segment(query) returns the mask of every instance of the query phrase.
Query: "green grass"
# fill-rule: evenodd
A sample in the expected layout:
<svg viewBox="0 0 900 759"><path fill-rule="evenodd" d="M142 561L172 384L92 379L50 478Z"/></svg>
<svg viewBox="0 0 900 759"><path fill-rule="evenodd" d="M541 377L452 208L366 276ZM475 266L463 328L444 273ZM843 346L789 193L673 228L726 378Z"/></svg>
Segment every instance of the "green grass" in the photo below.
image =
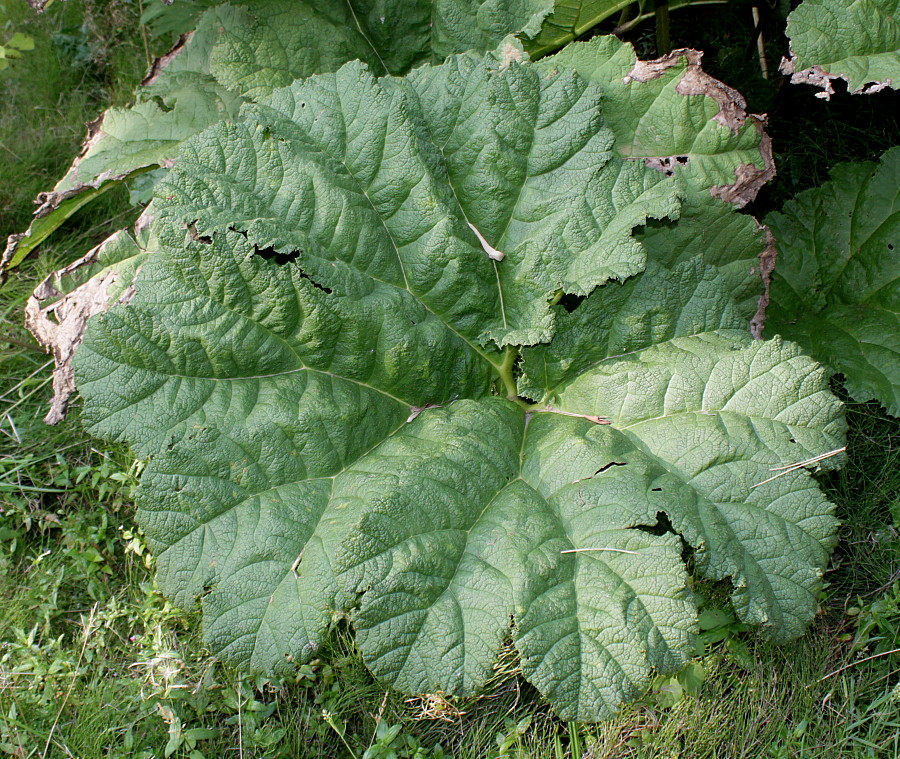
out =
<svg viewBox="0 0 900 759"><path fill-rule="evenodd" d="M0 187L0 235L4 237L27 228L37 193L51 189L71 162L85 136L85 124L98 116L108 105L125 103L148 66L148 48L138 30L139 3L122 0L87 0L54 4L43 14L37 17L22 0L0 0L0 17L7 23L0 33L5 40L15 30L33 37L35 47L0 73ZM91 219L109 217L122 202L122 195L101 201L90 216L83 214L68 225L67 231L82 231L93 224Z"/></svg>
<svg viewBox="0 0 900 759"><path fill-rule="evenodd" d="M132 216L123 193L99 201L64 227L9 283L0 302L0 728L0 757L158 757L362 757L429 758L590 757L594 759L883 758L900 756L900 624L900 424L871 404L848 403L849 455L847 467L820 478L843 522L840 543L827 573L821 613L805 638L776 648L730 620L708 631L702 678L659 678L647 695L610 722L588 727L556 720L533 689L519 677L510 651L499 658L494 679L480 697L450 702L439 695L413 699L385 690L367 673L347 629L338 628L318 658L285 680L250 680L214 662L203 647L196 617L169 607L153 583L153 562L133 524L132 494L140 471L125 447L95 442L79 429L77 403L66 423L51 429L40 422L50 393L48 360L20 325L24 300L41 276L86 250ZM6 107L0 114L0 151L17 158L0 162L0 232L22 230L33 194L50 187L67 166L82 136L82 125L111 100L123 100L143 70L146 47L135 25L137 3L68 1L36 21L15 5L13 23L36 38L37 48L0 75ZM867 121L840 138L840 109L820 128L825 137L797 158L773 197L785 196L825 178L829 161L863 157L867 145L881 145L887 132L875 101L853 100ZM706 608L726 607L727 587L699 585ZM112 36L97 25L113 11L126 15ZM785 135L792 124L814 129L805 116L783 116ZM79 26L85 9L95 26ZM740 38L720 47L742 47Z"/></svg>

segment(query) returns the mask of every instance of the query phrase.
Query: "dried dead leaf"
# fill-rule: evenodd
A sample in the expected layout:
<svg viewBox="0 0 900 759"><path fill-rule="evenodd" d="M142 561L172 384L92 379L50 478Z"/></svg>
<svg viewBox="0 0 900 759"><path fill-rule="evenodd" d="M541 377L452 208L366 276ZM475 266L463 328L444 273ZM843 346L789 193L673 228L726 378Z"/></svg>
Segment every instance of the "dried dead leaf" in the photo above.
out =
<svg viewBox="0 0 900 759"><path fill-rule="evenodd" d="M741 130L749 118L760 135L759 151L763 162L763 168L750 164L741 164L735 171L735 183L710 188L711 195L727 202L742 207L755 198L761 187L775 176L775 166L772 151L771 139L764 130L766 122L765 115L746 114L746 102L739 92L706 73L701 66L703 52L683 47L655 60L638 61L622 81L627 84L631 81L647 82L660 77L669 69L680 64L683 57L687 67L675 89L677 93L686 96L697 95L711 98L720 107L713 119L736 134ZM686 163L688 159L684 156L672 155L644 159L647 166L670 176L678 163Z"/></svg>
<svg viewBox="0 0 900 759"><path fill-rule="evenodd" d="M64 418L69 400L75 389L72 361L76 349L81 344L85 328L89 318L108 309L112 305L109 291L121 274L113 269L102 272L67 294L61 293L54 284L84 268L95 263L110 239L89 251L84 257L43 279L27 302L25 312L25 325L35 338L54 359L53 384L53 396L50 410L43 420L48 424L56 424ZM128 303L134 292L134 284L129 284L115 301L119 303Z"/></svg>
<svg viewBox="0 0 900 759"><path fill-rule="evenodd" d="M764 166L760 168L752 164L741 164L735 171L736 181L732 184L710 188L710 192L714 197L741 207L755 199L760 189L776 175L776 171L771 138L764 130L766 119L764 115L749 114L749 118L760 135L760 142L758 147Z"/></svg>
<svg viewBox="0 0 900 759"><path fill-rule="evenodd" d="M753 338L758 340L762 339L766 309L769 303L771 274L775 267L777 256L774 237L768 228L760 224L760 228L765 231L765 248L758 254L759 275L763 284L763 291L759 296L757 309L750 322L750 330Z"/></svg>
<svg viewBox="0 0 900 759"><path fill-rule="evenodd" d="M835 92L832 82L842 78L849 83L848 77L842 74L831 74L819 65L815 65L797 72L794 61L795 56L790 59L783 57L778 71L785 75L789 75L791 84L809 84L816 87L822 88L822 92L816 93L815 97L828 101ZM850 90L851 94L873 94L894 86L892 80L870 82L858 88Z"/></svg>
<svg viewBox="0 0 900 759"><path fill-rule="evenodd" d="M154 83L162 71L183 51L185 47L194 35L194 31L189 32L181 35L169 51L154 60L147 74L141 81L141 86L146 86Z"/></svg>

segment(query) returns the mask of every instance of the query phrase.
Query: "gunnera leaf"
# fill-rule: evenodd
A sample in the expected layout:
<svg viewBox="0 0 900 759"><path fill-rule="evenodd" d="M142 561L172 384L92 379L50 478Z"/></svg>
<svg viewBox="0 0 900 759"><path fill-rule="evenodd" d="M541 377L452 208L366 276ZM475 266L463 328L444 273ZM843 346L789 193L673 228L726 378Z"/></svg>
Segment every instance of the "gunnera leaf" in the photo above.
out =
<svg viewBox="0 0 900 759"><path fill-rule="evenodd" d="M790 40L790 60L783 59L780 69L782 73L791 75L791 83L807 83L824 89L817 96L828 100L834 92L833 81L841 78L847 81L850 92L854 94L872 94L888 87L896 88L900 78L900 23L897 19L898 0L805 0L788 16L787 35Z"/></svg>
<svg viewBox="0 0 900 759"><path fill-rule="evenodd" d="M820 187L801 193L781 211L772 213L765 219L775 237L778 256L766 320L766 333L778 333L797 342L820 361L844 375L846 388L857 401L876 399L892 414L900 417L900 255L900 218L897 211L900 182L900 148L891 148L877 162L841 163L832 170L831 179Z"/></svg>
<svg viewBox="0 0 900 759"><path fill-rule="evenodd" d="M95 434L128 441L148 462L138 491L138 519L155 554L162 588L182 608L201 605L206 638L218 656L255 671L281 670L312 657L335 620L350 619L366 663L380 679L408 692L474 693L485 681L503 641L512 638L526 676L565 719L599 720L647 686L652 672L678 670L694 652L696 612L682 555L686 540L711 578L734 577L737 611L781 640L799 634L812 616L835 525L830 506L804 469L773 477L772 470L840 447L844 422L822 369L791 343L750 340L715 269L698 260L649 267L629 231L649 217L677 212L674 183L640 163L612 156L599 88L577 76L465 55L399 79L377 79L359 63L296 83L244 108L242 122L217 125L190 140L154 200L154 249L141 268L131 301L92 319L75 360L85 419ZM572 313L552 302L565 292L587 296ZM551 342L524 350L524 374L516 384L517 346L539 339Z"/></svg>
<svg viewBox="0 0 900 759"><path fill-rule="evenodd" d="M713 578L733 577L735 588L733 601L741 619L758 624L777 641L799 635L815 610L821 569L833 543L834 522L830 507L808 474L794 480L772 474L776 459L801 461L841 447L844 425L822 367L802 354L796 345L778 340L757 342L749 337L716 270L696 259L667 270L655 266L628 282L601 287L570 314L560 315L553 343L524 350L524 374L519 382L521 393L561 412L599 417L666 468L692 495L680 505L671 502L664 510L681 537L697 549L700 571Z"/></svg>

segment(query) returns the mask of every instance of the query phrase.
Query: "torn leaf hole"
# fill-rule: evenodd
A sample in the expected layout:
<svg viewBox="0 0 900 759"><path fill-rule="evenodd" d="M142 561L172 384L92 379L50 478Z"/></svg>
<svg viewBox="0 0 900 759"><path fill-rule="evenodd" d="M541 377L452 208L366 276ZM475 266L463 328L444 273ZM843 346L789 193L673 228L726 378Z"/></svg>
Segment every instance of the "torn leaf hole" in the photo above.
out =
<svg viewBox="0 0 900 759"><path fill-rule="evenodd" d="M565 294L560 298L559 303L568 313L572 313L585 299L585 296Z"/></svg>
<svg viewBox="0 0 900 759"><path fill-rule="evenodd" d="M689 156L682 155L676 156L654 157L645 159L645 165L663 174L667 177L673 177L675 166L685 166L689 161Z"/></svg>
<svg viewBox="0 0 900 759"><path fill-rule="evenodd" d="M661 492L662 490L662 488L658 487L651 489L651 492Z"/></svg>
<svg viewBox="0 0 900 759"><path fill-rule="evenodd" d="M300 274L302 278L307 280L317 289L329 295L333 293L333 290L327 287L322 285L315 281L308 275L304 272L301 271Z"/></svg>
<svg viewBox="0 0 900 759"><path fill-rule="evenodd" d="M600 468L594 472L594 476L602 473L608 470L613 467L627 466L627 462L620 462L612 461Z"/></svg>
<svg viewBox="0 0 900 759"><path fill-rule="evenodd" d="M280 252L271 246L264 248L260 248L254 245L254 254L259 256L265 260L274 262L279 265L284 265L294 261L300 256L300 250L295 250L284 252Z"/></svg>
<svg viewBox="0 0 900 759"><path fill-rule="evenodd" d="M212 244L212 237L205 235L200 235L197 230L196 225L196 220L189 222L187 226L189 234L191 240L203 244Z"/></svg>
<svg viewBox="0 0 900 759"><path fill-rule="evenodd" d="M173 106L168 105L161 96L155 96L151 99L163 113L168 113L174 110Z"/></svg>
<svg viewBox="0 0 900 759"><path fill-rule="evenodd" d="M652 525L635 525L630 528L656 536L661 536L665 534L675 534L676 532L669 518L665 513L660 511L656 515L656 522Z"/></svg>

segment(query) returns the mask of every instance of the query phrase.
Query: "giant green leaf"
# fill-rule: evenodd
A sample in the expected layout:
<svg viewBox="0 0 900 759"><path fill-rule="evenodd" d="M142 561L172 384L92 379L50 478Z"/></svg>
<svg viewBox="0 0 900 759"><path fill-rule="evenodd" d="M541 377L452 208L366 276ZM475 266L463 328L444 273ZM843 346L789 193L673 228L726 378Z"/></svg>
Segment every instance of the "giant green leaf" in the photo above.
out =
<svg viewBox="0 0 900 759"><path fill-rule="evenodd" d="M701 572L713 578L734 577L733 601L742 619L762 625L775 640L785 640L800 634L814 613L821 574L833 541L834 522L829 505L809 476L772 478L772 467L836 450L841 443L842 424L836 417L838 403L828 392L825 372L792 344L754 342L741 331L692 335L657 344L635 354L604 359L566 385L548 389L551 404L566 412L602 416L636 447L656 459L690 494L685 503L671 503L664 511L687 542L697 548Z"/></svg>
<svg viewBox="0 0 900 759"><path fill-rule="evenodd" d="M348 463L283 458L298 439L267 427L258 434L206 434L154 461L142 486L142 524L158 555L162 586L184 605L211 586L204 602L206 635L220 653L265 671L311 655L334 616L351 613L364 657L377 675L410 692L472 693L490 675L492 662L514 618L514 636L530 678L553 700L562 714L582 720L608 715L622 698L636 694L647 681L650 667L677 668L690 655L695 619L676 536L656 536L632 528L653 523L668 501L690 498L664 469L614 431L579 419L541 415L529 420L521 408L503 399L486 398L423 411L414 421L383 429L384 442ZM604 551L573 551L602 546Z"/></svg>
<svg viewBox="0 0 900 759"><path fill-rule="evenodd" d="M154 206L161 243L177 250L184 245L241 250L234 276L268 292L291 289L293 302L303 315L294 333L247 332L253 299L235 303L219 316L235 330L228 356L260 351L260 341L271 344L246 380L220 381L219 372L229 372L233 360L189 341L172 364L175 348L140 344L127 336L144 318L136 300L126 312L109 316L91 343L85 386L125 370L120 383L179 411L180 423L208 418L207 402L244 420L253 410L235 405L238 391L252 399L296 385L288 374L334 374L333 358L365 357L349 374L357 382L401 383L388 394L416 406L472 392L473 365L500 366L504 359L490 343L531 343L550 338L554 319L548 303L559 290L584 294L610 278L626 279L644 268L644 253L630 235L633 226L678 210L672 187L654 172L610 155L610 136L597 112L598 92L573 74L546 77L530 66L513 66L500 73L465 56L407 81L376 80L359 63L287 87L248 111L245 121L219 125L188 142ZM153 308L185 309L182 292L200 286L196 268L178 254L146 263L142 276L159 284ZM98 431L154 446L172 423L136 417L129 405L109 398ZM265 255L298 258L303 268L281 268L277 284L256 274ZM307 345L307 333L318 320L335 328L341 343L324 349L319 338ZM431 125L425 107L436 95L448 109ZM498 138L522 146L498 163ZM310 297L324 291L338 295L326 308ZM225 288L224 257L216 270L217 287ZM485 201L491 198L493 217L482 217ZM429 374L446 384L432 388L426 381ZM122 361L146 369L137 377ZM379 330L364 324L378 313ZM455 376L466 384L454 390Z"/></svg>
<svg viewBox="0 0 900 759"><path fill-rule="evenodd" d="M829 100L834 91L833 80L844 78L853 94L877 92L887 87L896 87L900 79L900 23L897 18L898 0L804 0L788 17L787 35L790 39L791 59L782 61L781 72L791 75L791 83L807 83L824 88L818 96Z"/></svg>
<svg viewBox="0 0 900 759"><path fill-rule="evenodd" d="M900 415L900 258L900 148L892 148L883 155L879 163L867 162L841 164L832 169L831 180L820 187L802 193L765 220L775 234L778 257L766 323L767 333L780 333L804 346L813 356L844 375L847 388L856 400L877 399L891 414Z"/></svg>
<svg viewBox="0 0 900 759"><path fill-rule="evenodd" d="M140 523L157 558L161 587L182 608L201 600L206 638L217 655L255 671L279 670L311 658L336 620L349 618L365 661L379 678L407 692L474 693L491 674L496 652L511 638L524 673L565 719L597 720L646 687L653 671L677 670L693 654L696 613L682 556L686 540L706 576L734 579L737 611L781 640L799 634L811 618L835 526L830 506L803 469L773 476L772 469L826 453L842 444L843 421L822 369L790 343L751 341L717 269L697 259L650 265L628 232L643 219L677 212L673 183L652 169L612 156L599 87L575 75L463 56L401 79L376 79L359 63L291 85L244 109L242 122L217 125L188 141L153 204L153 244L128 301L92 319L75 360L85 419L94 433L127 441L149 460L138 493ZM562 292L587 296L571 313L555 302ZM518 346L540 341L524 351L524 374L516 378Z"/></svg>
<svg viewBox="0 0 900 759"><path fill-rule="evenodd" d="M763 624L777 640L798 634L815 609L815 591L834 523L828 505L806 476L796 481L773 475L770 468L780 458L799 461L838 448L843 430L822 369L802 355L795 344L750 341L728 293L727 283L697 258L668 270L657 267L622 285L609 285L596 291L572 313L560 317L557 335L550 345L526 349L522 393L560 411L601 417L641 449L657 458L693 495L688 505L664 509L675 527L698 551L701 570L711 578L735 577L734 604L744 619ZM786 540L798 550L787 563L777 546ZM808 562L802 571L795 561L802 554Z"/></svg>

